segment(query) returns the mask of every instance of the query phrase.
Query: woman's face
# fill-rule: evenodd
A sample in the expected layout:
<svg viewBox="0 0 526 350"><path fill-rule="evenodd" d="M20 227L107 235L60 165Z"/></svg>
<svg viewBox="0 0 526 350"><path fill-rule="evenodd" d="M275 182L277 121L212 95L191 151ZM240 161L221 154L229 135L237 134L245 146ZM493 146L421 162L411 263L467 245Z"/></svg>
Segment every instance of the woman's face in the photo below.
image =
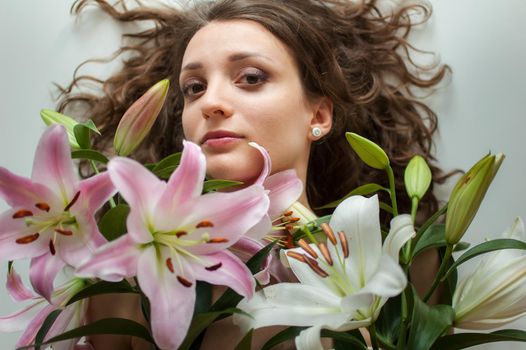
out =
<svg viewBox="0 0 526 350"><path fill-rule="evenodd" d="M304 93L296 62L289 48L257 22L242 20L211 22L198 31L188 44L183 58L180 82L185 101L182 118L185 138L201 145L207 160L207 172L209 177L243 181L250 184L261 172L262 159L257 150L249 146L248 142L253 141L268 149L272 162L272 173L292 168L296 169L300 178L305 179L311 141L311 128L318 112L319 103L309 101Z"/></svg>

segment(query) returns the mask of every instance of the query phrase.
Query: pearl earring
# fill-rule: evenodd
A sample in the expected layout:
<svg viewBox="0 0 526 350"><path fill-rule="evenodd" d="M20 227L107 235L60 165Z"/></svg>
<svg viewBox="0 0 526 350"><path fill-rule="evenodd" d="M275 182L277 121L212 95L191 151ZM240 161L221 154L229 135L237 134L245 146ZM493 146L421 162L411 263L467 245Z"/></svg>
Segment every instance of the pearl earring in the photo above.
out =
<svg viewBox="0 0 526 350"><path fill-rule="evenodd" d="M313 127L311 130L312 135L315 137L320 137L322 134L322 130L318 127Z"/></svg>

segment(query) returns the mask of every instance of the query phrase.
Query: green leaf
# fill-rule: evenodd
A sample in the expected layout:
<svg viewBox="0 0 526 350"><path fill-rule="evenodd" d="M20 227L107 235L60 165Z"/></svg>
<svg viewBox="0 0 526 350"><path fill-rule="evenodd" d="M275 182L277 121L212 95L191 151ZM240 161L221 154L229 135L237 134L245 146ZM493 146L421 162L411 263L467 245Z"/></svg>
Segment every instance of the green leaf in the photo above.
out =
<svg viewBox="0 0 526 350"><path fill-rule="evenodd" d="M85 123L81 124L85 126L85 127L99 135L101 135L100 131L98 129L92 120L90 119L91 120L87 120Z"/></svg>
<svg viewBox="0 0 526 350"><path fill-rule="evenodd" d="M44 342L45 337L49 331L56 319L60 314L63 310L61 309L57 309L48 314L37 333L37 334L35 338L35 344L40 344ZM35 346L35 350L39 350L40 346L36 345L38 346Z"/></svg>
<svg viewBox="0 0 526 350"><path fill-rule="evenodd" d="M100 135L99 131L91 120L89 120L82 124L78 124L74 126L73 130L75 138L81 149L91 149L90 138L90 130Z"/></svg>
<svg viewBox="0 0 526 350"><path fill-rule="evenodd" d="M269 350L278 345L284 342L294 338L299 335L299 333L306 327L289 327L278 333L271 338L262 346L261 350Z"/></svg>
<svg viewBox="0 0 526 350"><path fill-rule="evenodd" d="M251 350L252 337L253 333L253 329L251 329L243 338L238 344L235 349L236 350Z"/></svg>
<svg viewBox="0 0 526 350"><path fill-rule="evenodd" d="M358 187L354 189L342 198L317 208L316 209L336 208L340 203L344 200L352 196L359 195L366 195L377 192L383 190L389 192L387 188L375 183L370 183Z"/></svg>
<svg viewBox="0 0 526 350"><path fill-rule="evenodd" d="M125 280L118 282L114 282L100 281L94 284L88 286L77 293L68 301L67 306L79 300L101 294L116 293L138 293L135 289L131 287L129 283Z"/></svg>
<svg viewBox="0 0 526 350"><path fill-rule="evenodd" d="M424 350L430 349L434 342L452 326L455 315L453 308L449 305L441 305L429 306L421 300L414 288L413 289L413 301L414 299L411 327L407 347L407 349Z"/></svg>
<svg viewBox="0 0 526 350"><path fill-rule="evenodd" d="M398 297L389 298L382 308L380 312L379 316L375 322L376 332L377 330L377 336L385 342L392 344L394 344L398 338L399 334L399 328L401 320L401 296L396 296Z"/></svg>
<svg viewBox="0 0 526 350"><path fill-rule="evenodd" d="M243 182L236 181L222 180L208 180L204 182L204 186L203 191L205 193L213 191L224 188L226 188L243 184Z"/></svg>
<svg viewBox="0 0 526 350"><path fill-rule="evenodd" d="M445 336L438 339L432 348L432 350L453 350L462 349L482 344L503 341L511 341L526 342L526 332L521 330L509 329L501 330L490 333L462 333Z"/></svg>
<svg viewBox="0 0 526 350"><path fill-rule="evenodd" d="M360 333L359 337L354 331L354 334L350 332L338 332L325 329L321 329L321 337L331 338L337 341L353 345L352 349L363 350L367 350L368 348L364 341Z"/></svg>
<svg viewBox="0 0 526 350"><path fill-rule="evenodd" d="M362 161L371 167L378 169L383 170L388 168L390 163L387 155L380 146L370 140L359 135L355 133L350 132L346 132L346 136L347 140L353 149L358 155Z"/></svg>
<svg viewBox="0 0 526 350"><path fill-rule="evenodd" d="M170 155L164 158L155 165L152 170L153 173L160 178L164 179L168 179L173 172L177 167L179 165L182 154L183 153L179 152Z"/></svg>
<svg viewBox="0 0 526 350"><path fill-rule="evenodd" d="M454 247L453 252L458 252L463 251L469 248L471 244L467 242L458 242Z"/></svg>
<svg viewBox="0 0 526 350"><path fill-rule="evenodd" d="M432 247L438 247L445 246L446 244L444 233L445 228L445 224L434 224L429 227L422 235L418 241L413 252L413 258L425 250Z"/></svg>
<svg viewBox="0 0 526 350"><path fill-rule="evenodd" d="M86 159L96 161L100 163L106 164L110 161L109 160L106 156L99 152L94 150L86 149L79 149L81 150L76 150L71 152L71 155L73 159Z"/></svg>
<svg viewBox="0 0 526 350"><path fill-rule="evenodd" d="M212 297L212 285L208 283L201 281L197 281L196 286L196 300L194 308L194 314L203 313L208 312L211 305Z"/></svg>
<svg viewBox="0 0 526 350"><path fill-rule="evenodd" d="M479 255L487 253L493 251L505 249L517 249L526 250L526 242L521 241L513 239L496 239L494 240L488 241L480 244L470 249L459 257L456 261L448 270L445 275L446 278L452 270L456 268L463 263Z"/></svg>
<svg viewBox="0 0 526 350"><path fill-rule="evenodd" d="M154 345L154 341L146 327L134 321L120 318L108 318L99 320L87 325L79 327L63 333L48 340L40 345L44 345L63 340L78 338L86 336L105 334L129 335L145 339ZM31 345L19 348L19 350L24 349L31 349L35 345Z"/></svg>
<svg viewBox="0 0 526 350"><path fill-rule="evenodd" d="M125 204L118 204L116 207L112 208L106 212L100 220L98 224L99 231L102 233L107 240L111 241L121 236L127 232L126 221L128 215L130 211L130 207Z"/></svg>
<svg viewBox="0 0 526 350"><path fill-rule="evenodd" d="M380 209L381 209L391 214L393 214L393 208L385 202L379 201L379 205Z"/></svg>

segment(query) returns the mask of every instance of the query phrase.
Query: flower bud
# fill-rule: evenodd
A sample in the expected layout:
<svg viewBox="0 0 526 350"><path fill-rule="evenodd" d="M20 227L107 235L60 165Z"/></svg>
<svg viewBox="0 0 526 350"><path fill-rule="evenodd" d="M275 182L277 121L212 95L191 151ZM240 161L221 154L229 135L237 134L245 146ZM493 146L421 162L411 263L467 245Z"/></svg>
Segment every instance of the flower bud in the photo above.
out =
<svg viewBox="0 0 526 350"><path fill-rule="evenodd" d="M114 146L118 155L125 156L133 152L146 136L149 132L155 121L163 105L166 98L169 86L169 80L164 79L153 86L143 95L127 109L118 126L114 139Z"/></svg>
<svg viewBox="0 0 526 350"><path fill-rule="evenodd" d="M64 126L67 132L68 139L69 143L72 148L81 148L77 141L75 135L74 130L75 126L79 124L77 121L70 117L55 111L47 109L40 110L40 115L42 119L47 126L54 124L58 124Z"/></svg>
<svg viewBox="0 0 526 350"><path fill-rule="evenodd" d="M346 136L347 140L353 149L358 155L362 161L363 161L368 165L374 168L382 170L388 168L389 164L389 159L386 153L382 149L382 148L373 142L355 133L350 132L346 132Z"/></svg>
<svg viewBox="0 0 526 350"><path fill-rule="evenodd" d="M478 162L465 174L461 178L454 187L450 196L446 219L445 236L448 244L457 244L466 231L478 210L485 195L504 158L503 154L496 155L487 155Z"/></svg>
<svg viewBox="0 0 526 350"><path fill-rule="evenodd" d="M416 155L411 159L406 168L404 174L404 179L406 190L410 198L415 198L415 197L419 200L424 196L428 189L431 183L432 179L432 174L430 169L424 158L418 155Z"/></svg>

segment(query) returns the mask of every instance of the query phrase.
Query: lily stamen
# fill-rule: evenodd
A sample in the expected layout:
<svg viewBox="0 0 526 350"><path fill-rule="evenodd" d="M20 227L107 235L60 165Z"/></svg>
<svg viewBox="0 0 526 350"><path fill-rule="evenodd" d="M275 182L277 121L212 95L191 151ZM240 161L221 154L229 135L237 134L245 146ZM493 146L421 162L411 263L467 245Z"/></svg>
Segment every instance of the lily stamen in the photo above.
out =
<svg viewBox="0 0 526 350"><path fill-rule="evenodd" d="M169 270L171 273L175 273L174 267L173 264L172 260L170 257L166 259L166 265Z"/></svg>
<svg viewBox="0 0 526 350"><path fill-rule="evenodd" d="M60 234L64 236L72 236L73 234L74 233L70 230L66 230L58 228L55 228L55 232Z"/></svg>
<svg viewBox="0 0 526 350"><path fill-rule="evenodd" d="M196 225L196 228L213 227L214 227L213 223L209 221L205 220L204 220L200 222Z"/></svg>
<svg viewBox="0 0 526 350"><path fill-rule="evenodd" d="M317 262L311 258L307 257L309 256L303 256L305 257L305 261L313 271L321 277L324 278L329 276L329 275L326 271L321 268Z"/></svg>
<svg viewBox="0 0 526 350"><path fill-rule="evenodd" d="M322 223L320 226L323 231L334 246L336 246L337 243L336 238L332 229L327 223Z"/></svg>
<svg viewBox="0 0 526 350"><path fill-rule="evenodd" d="M192 283L190 281L183 277L179 275L178 274L177 279L183 286L188 288L192 286Z"/></svg>
<svg viewBox="0 0 526 350"><path fill-rule="evenodd" d="M301 239L299 240L298 241L298 245L313 258L316 259L318 258L318 254L307 244L305 240Z"/></svg>
<svg viewBox="0 0 526 350"><path fill-rule="evenodd" d="M215 271L221 267L222 265L222 263L220 262L216 264L208 267L205 267L206 270L211 271Z"/></svg>
<svg viewBox="0 0 526 350"><path fill-rule="evenodd" d="M38 239L39 237L39 233L37 233L30 235L26 236L16 239L16 243L21 244L26 244L31 243Z"/></svg>
<svg viewBox="0 0 526 350"><path fill-rule="evenodd" d="M49 248L52 255L55 255L56 253L55 247L52 239L51 241L50 239L49 244Z"/></svg>
<svg viewBox="0 0 526 350"><path fill-rule="evenodd" d="M49 212L50 208L50 207L47 203L41 202L37 203L36 202L35 207L36 207L41 210L44 211Z"/></svg>
<svg viewBox="0 0 526 350"><path fill-rule="evenodd" d="M306 263L306 259L304 255L296 252L290 251L289 251L285 254L288 256L301 262Z"/></svg>
<svg viewBox="0 0 526 350"><path fill-rule="evenodd" d="M345 258L347 258L349 255L349 250L347 238L344 232L339 230L338 235L339 236L342 249Z"/></svg>
<svg viewBox="0 0 526 350"><path fill-rule="evenodd" d="M318 249L319 247L320 251L328 264L331 266L333 265L333 261L329 251L326 244L322 242L318 244Z"/></svg>
<svg viewBox="0 0 526 350"><path fill-rule="evenodd" d="M23 209L21 209L14 213L12 216L13 219L24 218L24 217L33 216L33 214L31 211Z"/></svg>
<svg viewBox="0 0 526 350"><path fill-rule="evenodd" d="M228 241L228 239L221 237L213 237L215 238L211 238L206 242L209 243L227 243Z"/></svg>
<svg viewBox="0 0 526 350"><path fill-rule="evenodd" d="M65 206L64 211L68 211L77 201L80 195L80 191L78 191L70 202L70 203Z"/></svg>

